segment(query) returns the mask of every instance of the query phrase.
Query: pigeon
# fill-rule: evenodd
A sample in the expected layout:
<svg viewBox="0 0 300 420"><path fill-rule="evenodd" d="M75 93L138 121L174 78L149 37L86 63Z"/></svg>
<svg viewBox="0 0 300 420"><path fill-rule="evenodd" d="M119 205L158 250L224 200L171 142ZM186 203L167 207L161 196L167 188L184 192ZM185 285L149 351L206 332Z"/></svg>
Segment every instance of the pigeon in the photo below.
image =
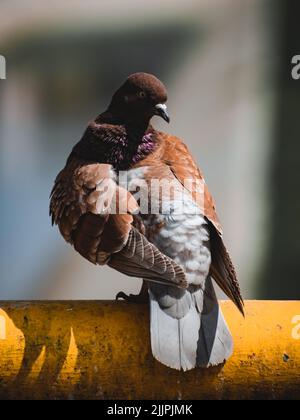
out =
<svg viewBox="0 0 300 420"><path fill-rule="evenodd" d="M65 166L56 178L50 197L50 214L64 239L73 246L78 253L93 264L106 265L129 276L141 278L143 282L139 295L127 295L123 292L118 293L117 299L124 299L129 302L149 302L151 346L153 357L170 368L185 371L198 367L205 368L224 364L233 353L233 339L218 303L213 281L222 289L244 316L243 301L235 269L222 238L222 230L213 199L207 187L203 175L183 141L175 136L157 130L149 123L153 116L159 116L169 124L170 120L167 108L167 90L163 83L153 75L145 73L136 73L129 76L113 96L107 110L90 122L80 140L72 149ZM170 186L166 194L163 182ZM124 173L127 177L127 183L123 182Z"/></svg>

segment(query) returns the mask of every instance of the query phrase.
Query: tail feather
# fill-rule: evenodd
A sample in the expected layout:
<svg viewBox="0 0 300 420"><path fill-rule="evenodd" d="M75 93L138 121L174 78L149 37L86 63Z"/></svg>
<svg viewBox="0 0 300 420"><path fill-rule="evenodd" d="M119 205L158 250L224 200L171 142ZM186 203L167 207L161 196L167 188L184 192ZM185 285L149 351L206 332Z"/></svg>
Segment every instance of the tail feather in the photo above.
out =
<svg viewBox="0 0 300 420"><path fill-rule="evenodd" d="M189 309L187 314L182 318L175 318L167 314L160 306L155 296L150 292L151 324L151 340L152 352L155 358L162 363L172 368L180 370L180 369L187 370L192 369L195 365L197 350L197 345L198 333L200 326L200 317L194 305Z"/></svg>
<svg viewBox="0 0 300 420"><path fill-rule="evenodd" d="M220 307L216 304L213 309L209 314L203 314L201 317L201 328L199 336L197 351L197 361L196 365L199 367L205 367L216 366L225 362L232 355L233 349L233 341L226 322L221 311Z"/></svg>
<svg viewBox="0 0 300 420"><path fill-rule="evenodd" d="M150 284L149 288L151 315L151 344L154 357L162 363L172 368L185 371L197 367L209 367L224 363L232 355L233 347L232 338L219 306L210 277L208 277L204 291L200 289L180 290L182 296L178 299L174 296L167 295L169 291L163 286ZM177 293L172 286L173 295ZM173 298L175 305L170 305ZM166 308L165 302L169 302Z"/></svg>

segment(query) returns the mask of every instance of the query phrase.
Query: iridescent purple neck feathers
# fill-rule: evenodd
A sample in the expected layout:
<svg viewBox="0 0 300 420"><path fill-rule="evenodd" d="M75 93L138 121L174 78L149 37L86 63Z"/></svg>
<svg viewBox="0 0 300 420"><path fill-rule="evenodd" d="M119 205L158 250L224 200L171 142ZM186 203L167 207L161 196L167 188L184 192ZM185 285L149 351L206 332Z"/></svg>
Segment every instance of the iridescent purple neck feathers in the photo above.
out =
<svg viewBox="0 0 300 420"><path fill-rule="evenodd" d="M149 132L142 137L142 141L141 142L138 146L135 152L132 156L132 164L134 164L141 160L154 151L156 145L154 133L153 132Z"/></svg>
<svg viewBox="0 0 300 420"><path fill-rule="evenodd" d="M99 118L90 123L81 140L73 149L70 158L75 155L90 161L96 161L100 163L108 163L112 165L118 170L124 170L128 169L139 161L143 159L154 151L156 147L156 138L155 131L151 126L147 127L129 127L125 125L99 122Z"/></svg>
<svg viewBox="0 0 300 420"><path fill-rule="evenodd" d="M103 141L103 161L113 165L115 169L124 170L128 169L139 161L143 159L154 151L156 146L155 137L154 132L148 132L139 139L131 137L129 132L123 136L116 139L118 140L111 140L113 139Z"/></svg>

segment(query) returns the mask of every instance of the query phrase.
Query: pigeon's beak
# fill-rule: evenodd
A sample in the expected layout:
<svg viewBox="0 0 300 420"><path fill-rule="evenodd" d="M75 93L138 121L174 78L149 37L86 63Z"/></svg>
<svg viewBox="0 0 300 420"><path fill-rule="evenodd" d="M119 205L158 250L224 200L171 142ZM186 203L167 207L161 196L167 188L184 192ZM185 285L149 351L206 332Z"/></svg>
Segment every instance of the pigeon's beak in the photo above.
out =
<svg viewBox="0 0 300 420"><path fill-rule="evenodd" d="M157 115L161 117L168 123L170 122L170 118L167 112L167 106L164 104L157 104L155 107L155 115Z"/></svg>

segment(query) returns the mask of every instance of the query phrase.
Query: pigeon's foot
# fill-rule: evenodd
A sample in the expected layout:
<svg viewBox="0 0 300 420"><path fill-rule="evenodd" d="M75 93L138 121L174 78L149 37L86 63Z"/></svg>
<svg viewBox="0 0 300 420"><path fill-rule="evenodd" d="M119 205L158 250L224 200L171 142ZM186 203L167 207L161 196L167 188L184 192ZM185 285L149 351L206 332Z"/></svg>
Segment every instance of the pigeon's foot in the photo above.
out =
<svg viewBox="0 0 300 420"><path fill-rule="evenodd" d="M149 302L148 289L146 282L143 282L143 285L139 294L136 295L132 294L127 295L122 291L119 292L116 296L116 300L122 299L126 301L126 302L133 303L143 304Z"/></svg>

